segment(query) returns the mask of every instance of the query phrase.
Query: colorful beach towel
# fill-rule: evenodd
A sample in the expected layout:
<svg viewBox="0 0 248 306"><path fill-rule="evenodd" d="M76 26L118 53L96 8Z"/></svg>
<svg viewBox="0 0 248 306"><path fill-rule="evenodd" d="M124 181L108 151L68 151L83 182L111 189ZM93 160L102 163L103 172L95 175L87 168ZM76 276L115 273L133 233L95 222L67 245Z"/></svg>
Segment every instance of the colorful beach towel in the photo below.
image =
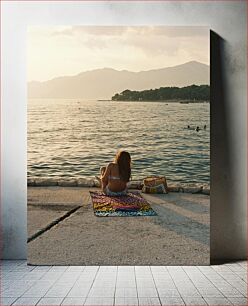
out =
<svg viewBox="0 0 248 306"><path fill-rule="evenodd" d="M93 209L96 216L154 216L158 214L152 209L150 205L142 196L139 192L128 192L127 195L117 196L109 196L105 195L102 191L90 191L91 196L93 205Z"/></svg>

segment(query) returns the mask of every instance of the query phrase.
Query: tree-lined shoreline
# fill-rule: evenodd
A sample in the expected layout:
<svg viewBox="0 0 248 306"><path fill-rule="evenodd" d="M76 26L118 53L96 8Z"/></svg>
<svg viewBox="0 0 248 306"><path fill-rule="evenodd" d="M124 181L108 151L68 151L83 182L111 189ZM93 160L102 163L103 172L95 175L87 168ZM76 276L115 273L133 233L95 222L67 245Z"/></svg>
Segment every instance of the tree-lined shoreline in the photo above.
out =
<svg viewBox="0 0 248 306"><path fill-rule="evenodd" d="M112 98L112 101L167 101L165 102L174 101L190 101L194 102L207 101L207 103L210 99L210 85L196 85L194 84L189 86L183 87L161 87L157 89L152 89L140 91L134 91L127 89L120 93L116 93Z"/></svg>

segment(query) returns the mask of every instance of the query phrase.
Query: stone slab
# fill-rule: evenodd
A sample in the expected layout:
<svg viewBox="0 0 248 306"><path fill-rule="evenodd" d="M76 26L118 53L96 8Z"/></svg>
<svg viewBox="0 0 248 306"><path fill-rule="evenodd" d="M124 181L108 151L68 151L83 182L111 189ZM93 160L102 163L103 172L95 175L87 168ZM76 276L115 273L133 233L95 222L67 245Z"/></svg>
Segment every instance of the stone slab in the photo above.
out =
<svg viewBox="0 0 248 306"><path fill-rule="evenodd" d="M32 204L44 202L52 203L53 200L64 204L68 201L77 204L82 200L82 207L70 216L32 241L28 243L28 263L46 265L123 265L208 265L210 260L209 239L210 234L209 225L209 196L201 194L173 193L162 195L143 195L151 204L152 208L157 212L159 216L147 217L96 217L93 212L92 205L89 195L89 190L97 190L93 188L31 187L28 190L28 197ZM30 210L33 205L27 205Z"/></svg>

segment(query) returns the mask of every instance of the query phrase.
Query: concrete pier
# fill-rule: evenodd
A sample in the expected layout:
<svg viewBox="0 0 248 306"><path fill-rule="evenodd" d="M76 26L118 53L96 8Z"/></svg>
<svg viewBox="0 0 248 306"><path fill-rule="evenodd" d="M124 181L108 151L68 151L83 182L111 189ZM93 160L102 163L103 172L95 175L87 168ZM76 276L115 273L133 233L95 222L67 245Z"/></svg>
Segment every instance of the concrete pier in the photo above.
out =
<svg viewBox="0 0 248 306"><path fill-rule="evenodd" d="M142 194L149 202L158 215L150 217L96 217L93 211L89 190L97 190L97 187L71 187L50 186L46 187L28 187L28 264L53 265L171 265L208 265L210 260L210 249L209 244L210 232L209 227L210 219L209 212L210 196L203 194L195 194L180 192L172 192L168 194L154 195Z"/></svg>

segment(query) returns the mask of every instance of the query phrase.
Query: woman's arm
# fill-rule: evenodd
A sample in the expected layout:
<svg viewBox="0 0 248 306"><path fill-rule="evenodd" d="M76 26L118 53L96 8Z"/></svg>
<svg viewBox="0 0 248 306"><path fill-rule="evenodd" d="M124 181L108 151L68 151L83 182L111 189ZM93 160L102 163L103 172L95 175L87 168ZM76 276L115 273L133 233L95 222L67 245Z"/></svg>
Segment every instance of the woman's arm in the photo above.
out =
<svg viewBox="0 0 248 306"><path fill-rule="evenodd" d="M101 178L101 182L102 190L104 190L108 184L108 178L110 175L110 170L112 165L111 163L109 164L108 165L102 177Z"/></svg>

